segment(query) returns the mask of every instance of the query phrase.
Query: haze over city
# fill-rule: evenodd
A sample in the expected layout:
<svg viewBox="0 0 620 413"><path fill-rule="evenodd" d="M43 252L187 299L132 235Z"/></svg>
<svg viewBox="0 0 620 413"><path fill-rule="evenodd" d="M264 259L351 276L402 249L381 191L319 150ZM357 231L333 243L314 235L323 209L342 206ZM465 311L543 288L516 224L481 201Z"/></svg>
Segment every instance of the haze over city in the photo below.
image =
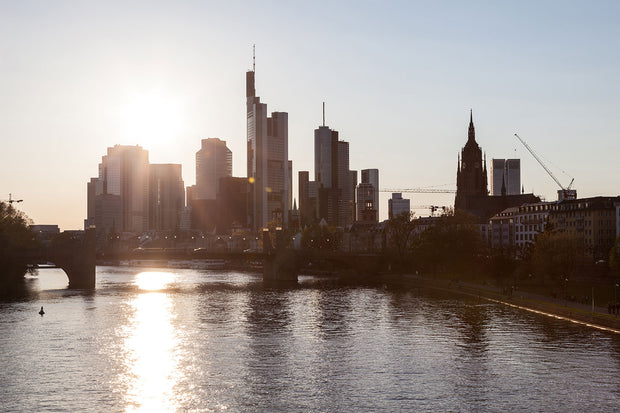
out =
<svg viewBox="0 0 620 413"><path fill-rule="evenodd" d="M466 140L470 109L476 126L476 138L488 158L520 158L523 189L553 201L557 185L513 136L516 131L542 156L563 184L574 178L579 197L619 194L617 185L620 118L620 89L616 77L620 68L618 19L620 7L616 2L521 2L512 5L489 2L338 2L288 3L200 2L154 3L24 2L0 5L2 60L0 64L0 136L4 145L0 153L2 200L12 196L24 200L18 207L39 224L58 224L63 229L81 229L86 213L86 181L97 174L97 166L109 146L138 144L149 151L150 162L182 164L185 185L195 184L195 154L202 138L217 137L225 140L233 153L233 176L246 175L245 72L252 67L252 45L256 43L256 91L270 110L289 113L289 159L293 160L294 198L298 170L313 170L313 130L322 123L322 101L326 102L326 124L340 132L340 137L350 143L350 169L379 168L382 188L436 187L455 190L457 156ZM453 205L454 194L407 194L413 204ZM386 192L380 202L381 220L387 216Z"/></svg>

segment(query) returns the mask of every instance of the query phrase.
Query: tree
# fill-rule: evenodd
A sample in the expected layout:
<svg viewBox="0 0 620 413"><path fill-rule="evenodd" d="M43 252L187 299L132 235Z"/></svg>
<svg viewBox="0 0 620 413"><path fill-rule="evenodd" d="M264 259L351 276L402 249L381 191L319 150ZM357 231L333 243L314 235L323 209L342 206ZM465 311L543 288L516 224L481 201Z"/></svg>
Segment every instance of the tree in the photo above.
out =
<svg viewBox="0 0 620 413"><path fill-rule="evenodd" d="M17 210L10 204L4 202L0 202L0 283L13 282L22 278L27 271L29 263L25 253L36 246L35 235L30 228L32 221L22 212Z"/></svg>
<svg viewBox="0 0 620 413"><path fill-rule="evenodd" d="M618 236L613 247L611 249L609 253L609 261L610 267L613 271L615 276L620 277L620 236Z"/></svg>
<svg viewBox="0 0 620 413"><path fill-rule="evenodd" d="M302 233L301 242L302 248L307 249L316 249L330 251L334 251L339 249L341 242L341 236L335 228L325 225L315 224L305 229Z"/></svg>
<svg viewBox="0 0 620 413"><path fill-rule="evenodd" d="M532 249L532 255L531 257L533 270L540 275L546 275L555 278L572 276L576 274L579 265L583 264L585 257L585 249L582 240L576 236L564 232L546 231L537 237L536 241Z"/></svg>
<svg viewBox="0 0 620 413"><path fill-rule="evenodd" d="M413 212L403 212L403 213L387 221L386 229L387 233L387 254L390 259L398 270L405 270L409 263L410 258L411 242L416 223L413 219Z"/></svg>
<svg viewBox="0 0 620 413"><path fill-rule="evenodd" d="M418 262L434 272L441 271L448 271L461 274L469 272L476 268L481 256L485 253L484 246L475 217L467 213L448 211L441 216L437 218L434 224L420 235L414 248L415 257Z"/></svg>

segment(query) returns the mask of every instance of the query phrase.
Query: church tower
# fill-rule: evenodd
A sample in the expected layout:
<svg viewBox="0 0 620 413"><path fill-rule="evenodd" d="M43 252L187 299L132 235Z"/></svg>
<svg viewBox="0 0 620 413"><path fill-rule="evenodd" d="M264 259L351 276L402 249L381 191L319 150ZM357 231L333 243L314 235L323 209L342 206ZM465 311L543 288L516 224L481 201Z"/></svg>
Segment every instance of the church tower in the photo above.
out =
<svg viewBox="0 0 620 413"><path fill-rule="evenodd" d="M473 114L470 110L470 119L467 142L462 149L457 168L457 191L455 201L455 210L469 210L469 204L468 199L476 197L484 197L488 196L487 181L486 159L483 160L482 150L475 140L475 131L473 121Z"/></svg>

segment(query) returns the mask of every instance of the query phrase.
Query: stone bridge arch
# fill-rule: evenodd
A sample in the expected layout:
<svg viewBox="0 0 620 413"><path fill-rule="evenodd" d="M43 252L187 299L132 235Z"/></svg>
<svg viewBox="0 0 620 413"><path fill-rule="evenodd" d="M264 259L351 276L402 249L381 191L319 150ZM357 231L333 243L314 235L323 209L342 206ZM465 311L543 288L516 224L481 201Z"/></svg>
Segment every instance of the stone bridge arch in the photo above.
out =
<svg viewBox="0 0 620 413"><path fill-rule="evenodd" d="M96 242L95 229L87 229L84 233L82 237L61 237L49 247L30 253L32 264L44 262L52 263L57 267L63 270L69 279L69 288L74 289L94 289L96 281Z"/></svg>

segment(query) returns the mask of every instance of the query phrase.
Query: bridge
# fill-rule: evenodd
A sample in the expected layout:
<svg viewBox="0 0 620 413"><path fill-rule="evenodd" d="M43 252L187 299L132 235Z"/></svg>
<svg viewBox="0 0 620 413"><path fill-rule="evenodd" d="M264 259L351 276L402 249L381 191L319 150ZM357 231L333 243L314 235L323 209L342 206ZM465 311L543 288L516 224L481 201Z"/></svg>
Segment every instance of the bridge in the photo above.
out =
<svg viewBox="0 0 620 413"><path fill-rule="evenodd" d="M37 249L24 251L23 254L32 266L53 263L55 267L60 268L65 272L69 280L69 288L74 289L94 289L96 281L96 237L94 229L87 229L82 236L70 233L62 233L47 247L41 247Z"/></svg>
<svg viewBox="0 0 620 413"><path fill-rule="evenodd" d="M345 277L355 277L377 275L386 264L383 256L376 254L367 254L349 253L337 251L309 249L303 250L294 250L284 247L283 234L276 229L275 239L273 243L268 232L263 232L263 280L268 281L296 281L301 268L307 269L311 266L336 272Z"/></svg>
<svg viewBox="0 0 620 413"><path fill-rule="evenodd" d="M149 262L206 260L221 260L226 261L241 268L251 268L262 267L264 281L296 281L299 273L307 272L315 274L336 273L345 277L362 277L376 274L386 267L385 258L379 254L363 254L314 249L302 250L295 250L287 248L268 248L263 252L241 252L196 250L160 249L138 249L128 253L113 257L107 257L112 262L137 260L142 265Z"/></svg>
<svg viewBox="0 0 620 413"><path fill-rule="evenodd" d="M336 251L306 250L295 250L285 249L271 254L264 254L264 270L263 279L267 281L276 281L297 280L297 275L301 272L338 274L340 278L353 279L363 278L376 275L387 266L384 257L379 254L361 254Z"/></svg>

